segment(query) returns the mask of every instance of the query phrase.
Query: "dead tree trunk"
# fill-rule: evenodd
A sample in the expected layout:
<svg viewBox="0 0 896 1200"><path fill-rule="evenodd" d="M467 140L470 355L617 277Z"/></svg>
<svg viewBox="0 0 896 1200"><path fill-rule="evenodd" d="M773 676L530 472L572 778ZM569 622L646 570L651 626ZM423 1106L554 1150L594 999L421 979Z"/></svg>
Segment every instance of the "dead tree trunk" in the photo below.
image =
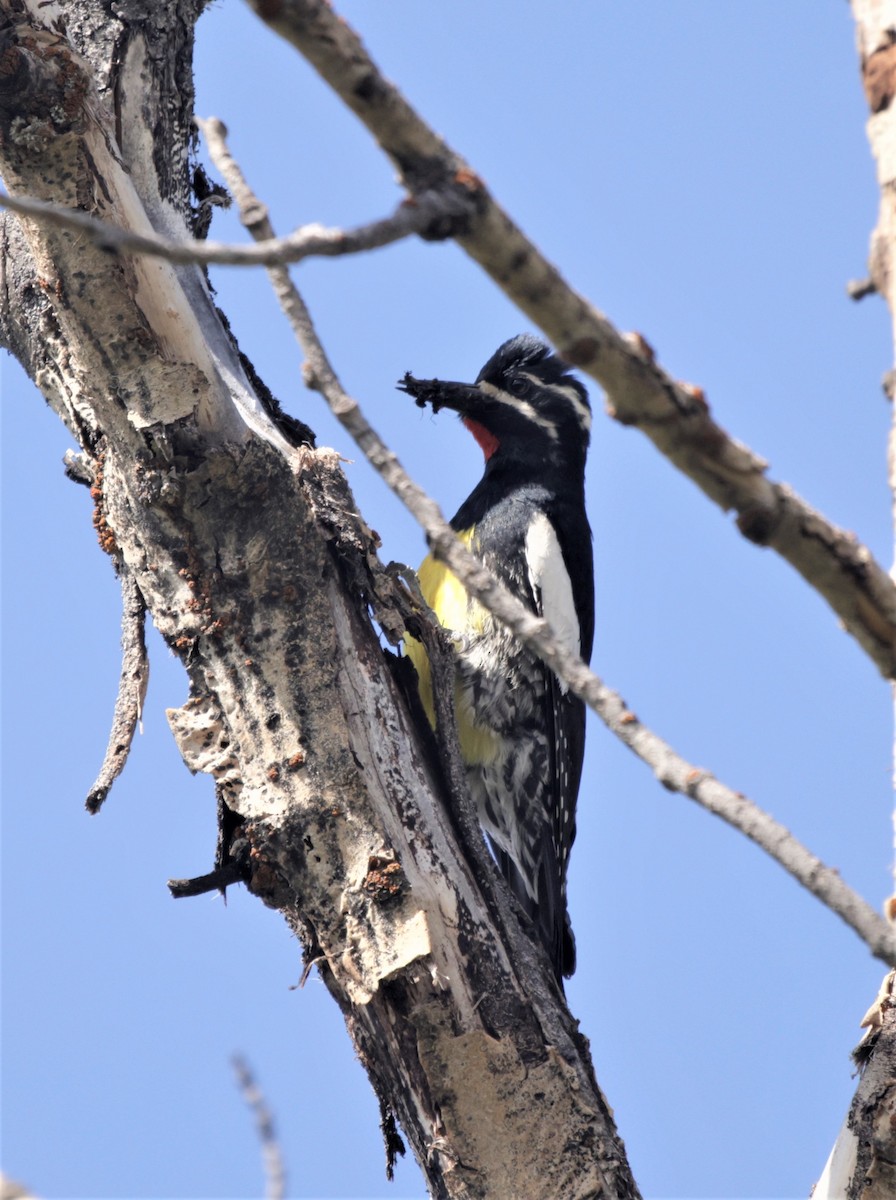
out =
<svg viewBox="0 0 896 1200"><path fill-rule="evenodd" d="M503 886L462 852L446 786L392 679L369 615L395 640L413 609L404 593L377 561L373 536L357 513L334 454L314 448L273 420L211 300L202 271L98 248L70 230L4 215L0 340L18 357L83 449L73 472L90 482L101 544L138 594L189 676L191 698L170 720L187 766L213 774L219 794L220 830L216 881L239 876L267 904L283 913L336 1000L383 1106L387 1130L398 1117L435 1196L618 1197L638 1195L607 1105L595 1081L588 1053L543 960L519 929ZM58 19L37 0L3 0L0 87L0 168L8 190L87 212L124 227L184 238L195 228L187 168L192 132L191 50L199 0L110 8L93 0L73 0Z"/></svg>

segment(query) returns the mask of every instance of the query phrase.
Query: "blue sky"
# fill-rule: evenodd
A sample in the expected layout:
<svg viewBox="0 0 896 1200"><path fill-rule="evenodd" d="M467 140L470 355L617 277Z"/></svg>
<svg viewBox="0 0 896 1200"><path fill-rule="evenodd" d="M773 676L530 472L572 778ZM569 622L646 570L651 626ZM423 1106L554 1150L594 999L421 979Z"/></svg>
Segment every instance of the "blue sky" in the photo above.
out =
<svg viewBox="0 0 896 1200"><path fill-rule="evenodd" d="M104 751L118 675L118 587L91 531L89 496L63 478L60 459L71 439L13 363L3 360L3 1167L46 1198L247 1197L262 1193L259 1147L228 1064L234 1050L247 1056L275 1114L295 1197L422 1197L421 1175L407 1160L386 1184L374 1098L333 1005L316 975L299 991L300 951L279 919L243 891L173 903L164 881L208 870L216 841L213 786L181 765L163 714L186 699L185 675L154 633L144 730L101 815L89 819L82 805ZM893 356L882 301L848 302L844 282L863 273L877 202L848 6L832 0L589 3L350 2L338 6L421 113L470 161L525 230L619 328L643 332L668 370L703 387L720 423L770 461L772 474L891 561L886 445L889 414L879 383ZM883 973L851 932L737 834L668 792L593 720L569 884L580 966L568 989L645 1197L803 1197L820 1171L855 1088L848 1054ZM817 596L773 552L757 549L638 433L609 421L593 386L596 421L588 478L598 601L594 668L676 749L763 804L878 907L890 887L891 721L888 688ZM402 372L470 378L503 339L531 327L456 246L407 243L363 258L305 264L297 276L343 381L406 465L451 515L481 470L478 448L454 420L420 412L393 388ZM388 162L306 65L233 0L214 5L199 23L198 111L227 121L232 148L282 233L306 221L352 225L390 211L399 198ZM244 348L283 403L344 454L353 491L389 559L417 563L424 539L300 380L300 358L261 274L219 269L213 282ZM235 220L224 216L213 236L240 239Z"/></svg>

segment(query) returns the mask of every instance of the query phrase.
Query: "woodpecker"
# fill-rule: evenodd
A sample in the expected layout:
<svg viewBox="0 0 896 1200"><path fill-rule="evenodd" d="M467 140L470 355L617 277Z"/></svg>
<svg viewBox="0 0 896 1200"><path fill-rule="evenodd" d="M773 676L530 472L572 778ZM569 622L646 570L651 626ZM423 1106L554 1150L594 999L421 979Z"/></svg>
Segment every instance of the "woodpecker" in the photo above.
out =
<svg viewBox="0 0 896 1200"><path fill-rule="evenodd" d="M592 416L586 389L541 340L522 334L504 343L489 359L472 385L404 375L398 386L420 405L454 410L482 449L486 463L483 477L450 522L461 539L530 610L547 619L562 645L589 661L593 642L594 594L591 533L585 509L584 473ZM461 749L478 815L500 869L533 924L550 957L558 982L575 972L575 945L567 910L566 881L569 855L576 833L575 808L581 778L585 732L585 705L468 593L445 564L429 556L417 572L422 593L442 625L452 632L456 654L456 707ZM405 648L418 673L421 699L431 724L435 724L429 663L420 642L407 638Z"/></svg>

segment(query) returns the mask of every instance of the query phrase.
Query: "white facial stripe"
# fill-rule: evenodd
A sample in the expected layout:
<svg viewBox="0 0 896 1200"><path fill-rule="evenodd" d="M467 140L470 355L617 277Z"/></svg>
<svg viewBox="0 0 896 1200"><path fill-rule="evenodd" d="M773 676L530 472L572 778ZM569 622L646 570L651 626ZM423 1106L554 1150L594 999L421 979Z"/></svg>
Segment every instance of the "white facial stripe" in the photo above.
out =
<svg viewBox="0 0 896 1200"><path fill-rule="evenodd" d="M552 628L559 642L572 653L580 655L580 628L574 602L572 586L556 533L548 517L540 512L532 521L526 534L525 553L530 584L541 602L541 612ZM567 686L561 683L561 690L566 694Z"/></svg>
<svg viewBox="0 0 896 1200"><path fill-rule="evenodd" d="M537 386L547 388L560 395L567 401L573 410L582 429L590 433L592 422L592 413L578 391L572 384L563 384L559 383L547 384L531 373L523 372L524 377Z"/></svg>
<svg viewBox="0 0 896 1200"><path fill-rule="evenodd" d="M556 440L558 436L557 429L553 421L537 412L535 408L526 401L514 396L490 383L483 381L477 385L479 389L494 399L511 407L545 430L552 440Z"/></svg>

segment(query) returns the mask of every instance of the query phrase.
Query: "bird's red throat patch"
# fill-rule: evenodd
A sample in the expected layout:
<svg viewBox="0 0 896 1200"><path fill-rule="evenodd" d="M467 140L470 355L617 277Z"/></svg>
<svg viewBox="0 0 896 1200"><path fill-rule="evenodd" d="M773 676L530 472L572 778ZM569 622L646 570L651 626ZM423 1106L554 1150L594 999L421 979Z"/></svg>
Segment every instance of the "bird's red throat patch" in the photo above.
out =
<svg viewBox="0 0 896 1200"><path fill-rule="evenodd" d="M487 462L499 447L499 439L480 423L468 417L462 417L463 423L472 434L482 451Z"/></svg>

